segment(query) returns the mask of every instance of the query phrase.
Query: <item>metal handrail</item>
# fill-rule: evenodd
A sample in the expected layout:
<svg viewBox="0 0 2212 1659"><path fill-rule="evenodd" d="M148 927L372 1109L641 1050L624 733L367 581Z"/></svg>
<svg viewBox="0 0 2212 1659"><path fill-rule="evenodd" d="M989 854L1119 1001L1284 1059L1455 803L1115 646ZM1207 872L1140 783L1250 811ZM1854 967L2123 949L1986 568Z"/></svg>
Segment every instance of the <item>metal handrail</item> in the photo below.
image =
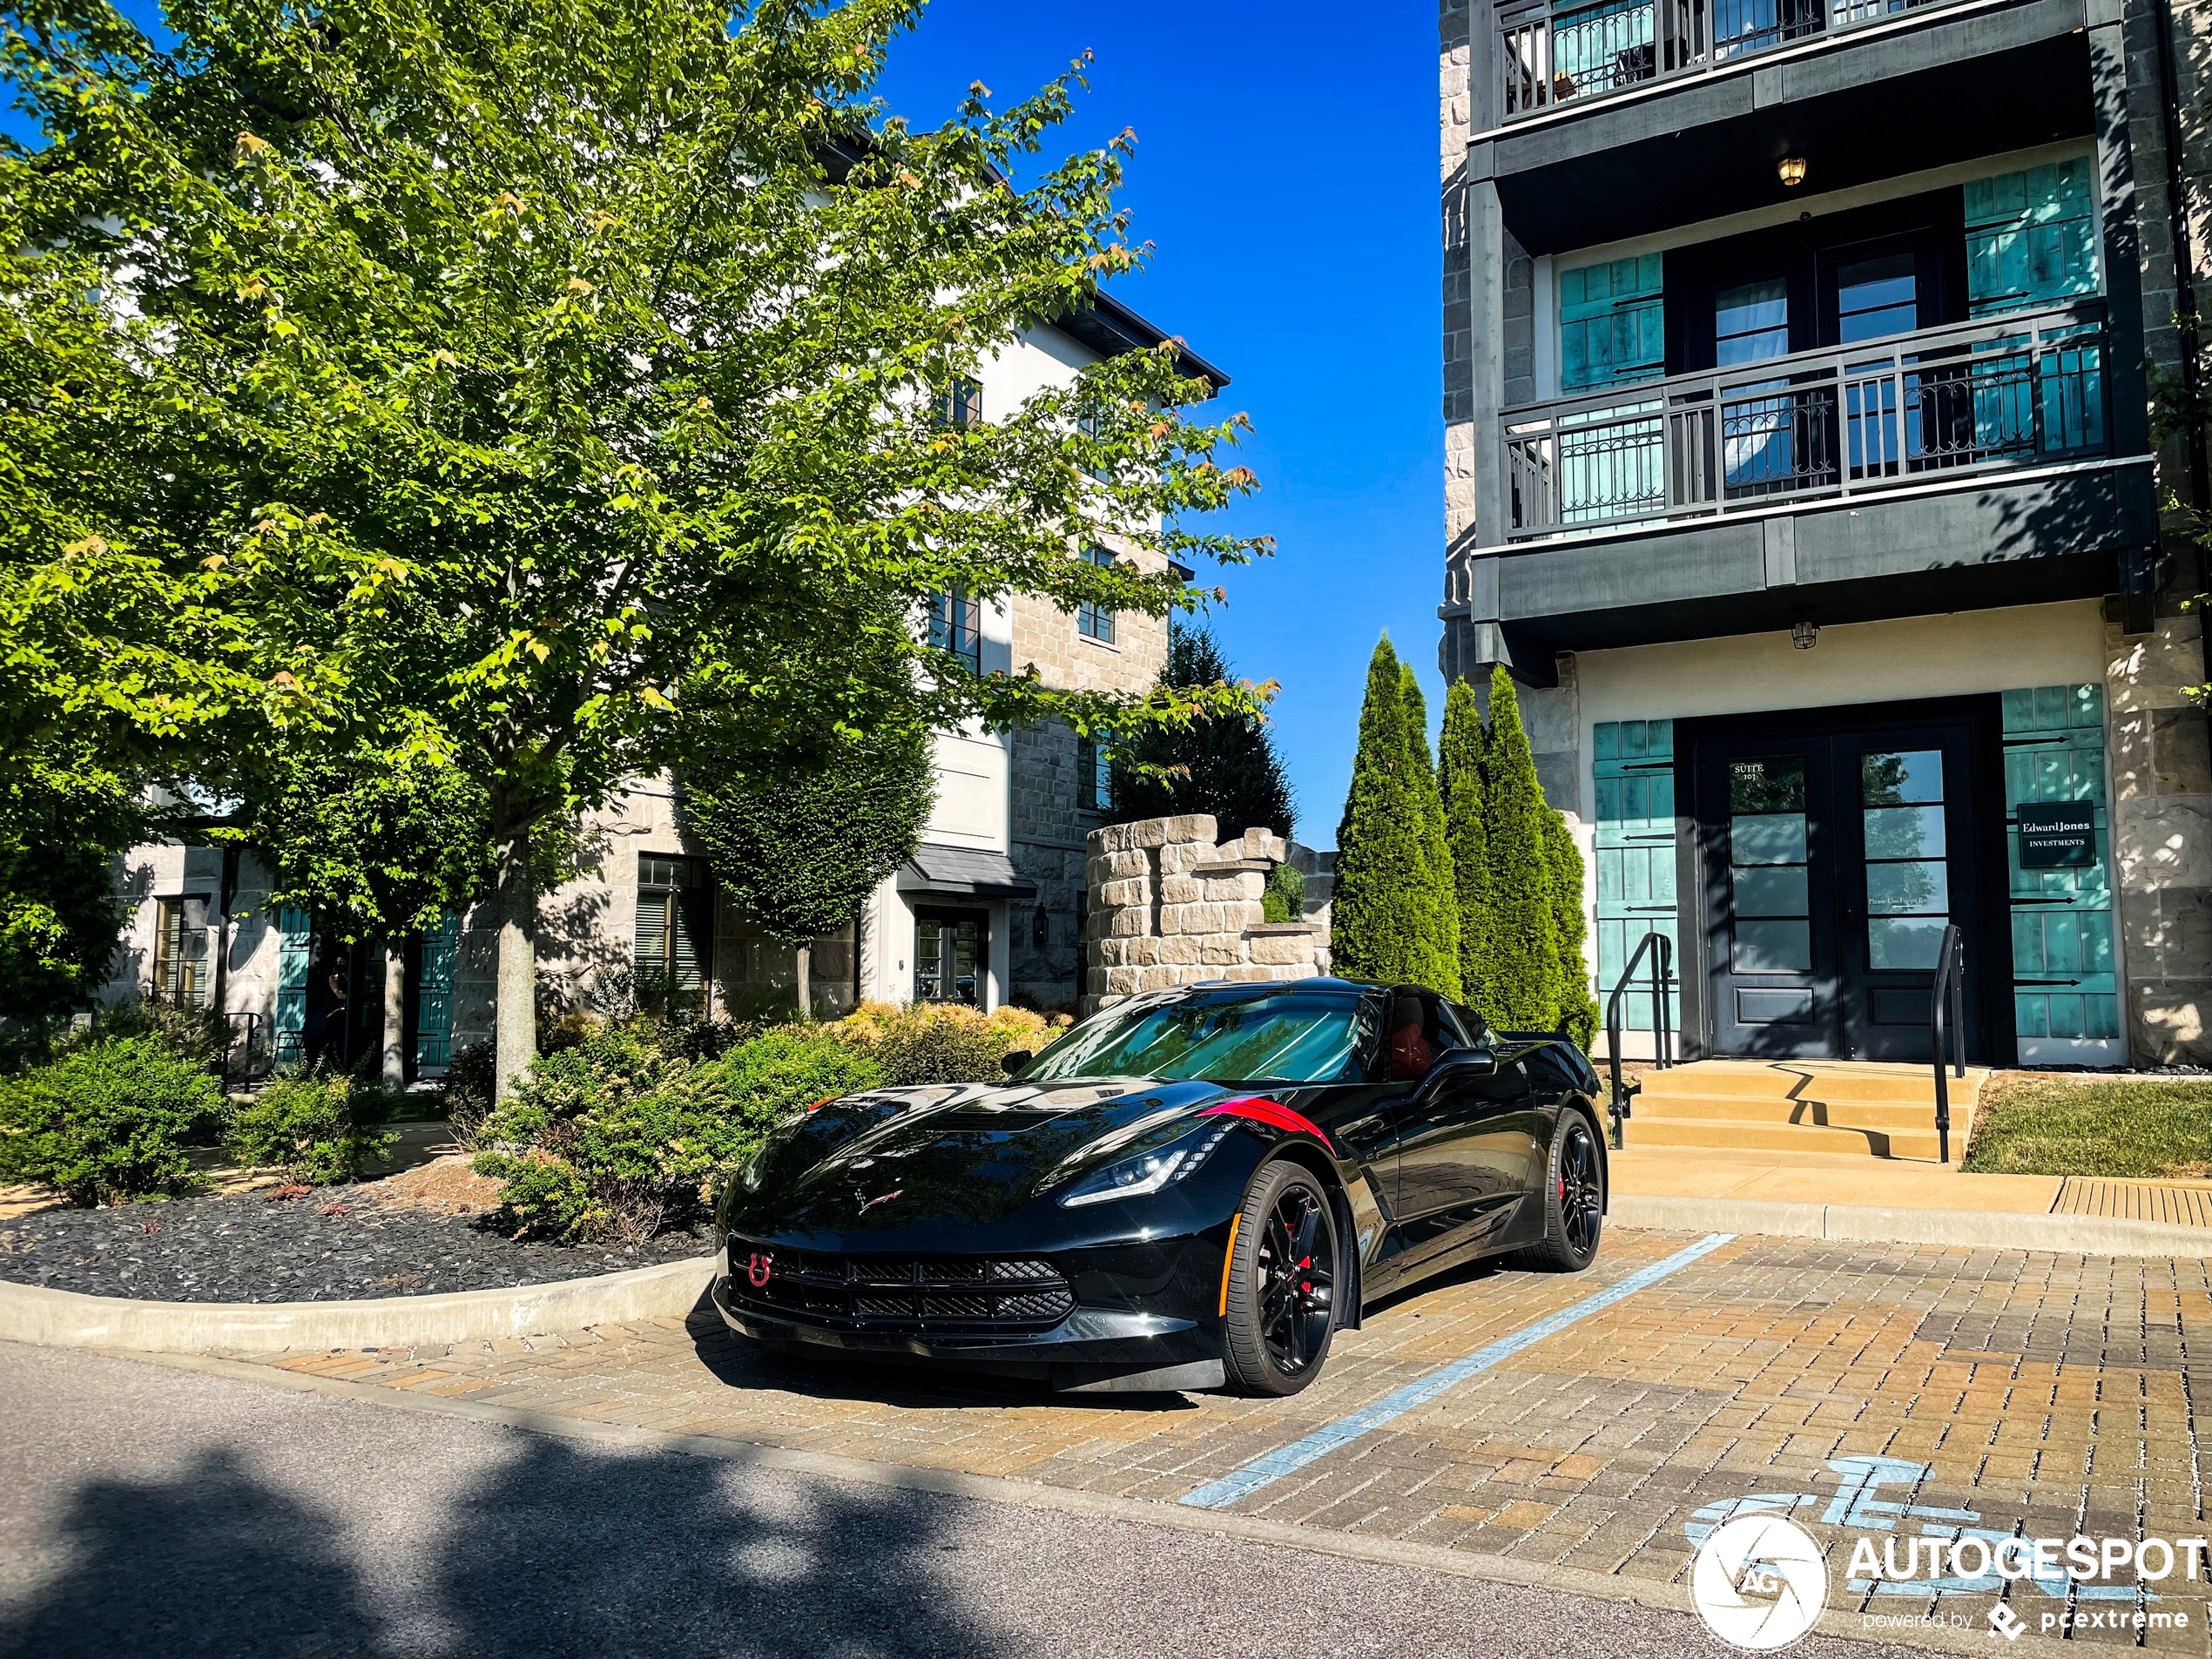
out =
<svg viewBox="0 0 2212 1659"><path fill-rule="evenodd" d="M1598 388L1503 411L1497 430L1507 496L1504 542L1770 508L1794 499L1827 498L2102 454L2109 449L2104 306L2093 300L2020 312L1730 367Z"/></svg>
<svg viewBox="0 0 2212 1659"><path fill-rule="evenodd" d="M1935 1123L1939 1136L1940 1162L1948 1164L1951 1122L1946 1061L1947 1044L1952 1053L1958 1078L1965 1077L1963 1022L1963 936L1957 924L1946 924L1940 941L1932 995L1931 1021L1932 1049L1934 1074Z"/></svg>
<svg viewBox="0 0 2212 1659"><path fill-rule="evenodd" d="M1755 19L1716 15L1712 0L1650 0L1621 8L1597 7L1579 0L1501 0L1496 10L1501 45L1501 118L1509 122L1576 99L1597 98L1660 79L1732 66L1750 56L1888 20L1903 12L1944 0L1790 0Z"/></svg>
<svg viewBox="0 0 2212 1659"><path fill-rule="evenodd" d="M1656 1069L1669 1069L1673 1063L1671 1022L1669 1006L1669 988L1672 981L1672 943L1665 934L1649 931L1637 944L1608 999L1606 1017L1610 1078L1609 1113L1615 1149L1623 1145L1622 1122L1631 1115L1629 1098L1641 1085L1624 1087L1621 1069L1621 1004L1647 951L1655 956L1652 994L1654 1049Z"/></svg>

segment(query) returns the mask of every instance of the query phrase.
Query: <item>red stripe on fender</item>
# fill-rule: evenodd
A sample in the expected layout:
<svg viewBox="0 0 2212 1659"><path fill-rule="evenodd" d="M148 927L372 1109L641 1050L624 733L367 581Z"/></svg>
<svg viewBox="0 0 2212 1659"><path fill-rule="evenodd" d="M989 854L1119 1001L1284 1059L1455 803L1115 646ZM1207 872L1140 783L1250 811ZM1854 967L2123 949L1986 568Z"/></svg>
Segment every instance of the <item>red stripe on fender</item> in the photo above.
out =
<svg viewBox="0 0 2212 1659"><path fill-rule="evenodd" d="M1302 1131L1316 1137L1325 1146L1333 1146L1326 1134L1309 1119L1272 1100L1263 1097L1235 1097L1203 1109L1198 1116L1230 1115L1251 1119L1287 1131Z"/></svg>

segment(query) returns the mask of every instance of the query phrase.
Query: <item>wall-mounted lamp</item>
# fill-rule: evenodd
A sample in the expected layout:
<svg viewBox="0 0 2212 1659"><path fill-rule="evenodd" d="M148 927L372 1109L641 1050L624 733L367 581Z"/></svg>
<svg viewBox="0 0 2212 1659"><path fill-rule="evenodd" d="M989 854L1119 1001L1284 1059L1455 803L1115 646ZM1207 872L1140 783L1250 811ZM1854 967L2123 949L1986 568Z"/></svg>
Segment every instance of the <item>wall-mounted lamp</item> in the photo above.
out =
<svg viewBox="0 0 2212 1659"><path fill-rule="evenodd" d="M1781 159L1778 165L1778 175L1783 185L1792 189L1801 185L1806 177L1807 164L1804 157L1790 156Z"/></svg>
<svg viewBox="0 0 2212 1659"><path fill-rule="evenodd" d="M1032 934L1033 946L1041 949L1049 947L1050 934L1049 910L1045 904L1040 902L1035 907L1033 919Z"/></svg>
<svg viewBox="0 0 2212 1659"><path fill-rule="evenodd" d="M1791 626L1791 637L1793 647L1801 651L1811 651L1817 644L1818 628L1817 624L1810 620L1799 620Z"/></svg>

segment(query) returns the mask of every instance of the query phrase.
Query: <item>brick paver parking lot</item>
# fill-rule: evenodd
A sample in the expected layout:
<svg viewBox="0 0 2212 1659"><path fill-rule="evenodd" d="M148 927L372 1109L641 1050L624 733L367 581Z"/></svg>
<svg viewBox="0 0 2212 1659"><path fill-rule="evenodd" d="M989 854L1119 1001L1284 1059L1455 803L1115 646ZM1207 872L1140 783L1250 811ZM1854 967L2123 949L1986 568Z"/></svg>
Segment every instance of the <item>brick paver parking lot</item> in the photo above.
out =
<svg viewBox="0 0 2212 1659"><path fill-rule="evenodd" d="M2131 1566L2081 1584L2055 1574L1980 1581L1922 1563L1885 1586L1848 1573L1859 1538L1904 1554L1919 1536L2202 1539L2208 1532L2194 1408L2212 1375L2194 1357L2212 1344L2212 1278L2202 1260L2117 1258L1744 1237L1542 1339L1235 1502L1236 1511L1648 1581L1681 1580L1704 1530L1737 1507L1785 1508L1827 1546L1831 1605L1890 1615L1933 1614L1977 1632L2000 1598L2034 1632L2072 1615L2074 1637L2205 1653L2204 1569L2141 1582ZM1209 1396L1089 1397L897 1369L810 1365L754 1351L706 1316L440 1352L261 1355L263 1362L367 1386L490 1400L565 1416L1171 1501L1683 1249L1690 1236L1616 1231L1592 1272L1570 1278L1478 1269L1393 1302L1339 1338L1322 1380L1281 1402ZM2186 1627L2134 1628L2137 1615L2187 1615Z"/></svg>

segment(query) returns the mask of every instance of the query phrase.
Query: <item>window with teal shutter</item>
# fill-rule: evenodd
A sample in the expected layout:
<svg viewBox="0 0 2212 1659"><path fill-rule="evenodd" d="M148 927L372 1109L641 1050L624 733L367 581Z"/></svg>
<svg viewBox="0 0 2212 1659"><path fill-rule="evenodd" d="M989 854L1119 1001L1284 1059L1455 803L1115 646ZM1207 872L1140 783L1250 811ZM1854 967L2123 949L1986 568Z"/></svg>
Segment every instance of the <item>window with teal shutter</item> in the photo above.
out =
<svg viewBox="0 0 2212 1659"><path fill-rule="evenodd" d="M415 1061L418 1068L426 1070L446 1067L451 1060L454 983L459 933L459 916L454 910L442 910L436 925L423 931L421 939L415 1039Z"/></svg>
<svg viewBox="0 0 2212 1659"><path fill-rule="evenodd" d="M1595 859L1596 875L1596 992L1602 1008L1644 934L1656 931L1678 946L1672 721L1662 719L1601 723L1594 728ZM1624 1031L1651 1028L1653 956L1647 954L1622 1010Z"/></svg>
<svg viewBox="0 0 2212 1659"><path fill-rule="evenodd" d="M274 1054L279 1063L300 1062L304 1058L307 986L311 965L313 940L311 914L302 907L281 907L276 918L279 938L278 977L274 1012Z"/></svg>
<svg viewBox="0 0 2212 1659"><path fill-rule="evenodd" d="M2115 1043L2121 1035L2114 941L2101 686L2089 684L2018 689L2002 694L2016 1030L2023 1062L2051 1062L2077 1057L2077 1051L2055 1046L2057 1042L2100 1041ZM2079 868L2021 868L2016 808L2019 804L2074 800L2094 802L2095 859Z"/></svg>
<svg viewBox="0 0 2212 1659"><path fill-rule="evenodd" d="M2099 292L2095 195L2089 159L2075 158L1968 183L1964 187L1969 312L1975 318L2060 303Z"/></svg>
<svg viewBox="0 0 2212 1659"><path fill-rule="evenodd" d="M1656 253L1561 271L1557 278L1561 390L1570 392L1652 379L1664 373L1664 339L1661 255Z"/></svg>

